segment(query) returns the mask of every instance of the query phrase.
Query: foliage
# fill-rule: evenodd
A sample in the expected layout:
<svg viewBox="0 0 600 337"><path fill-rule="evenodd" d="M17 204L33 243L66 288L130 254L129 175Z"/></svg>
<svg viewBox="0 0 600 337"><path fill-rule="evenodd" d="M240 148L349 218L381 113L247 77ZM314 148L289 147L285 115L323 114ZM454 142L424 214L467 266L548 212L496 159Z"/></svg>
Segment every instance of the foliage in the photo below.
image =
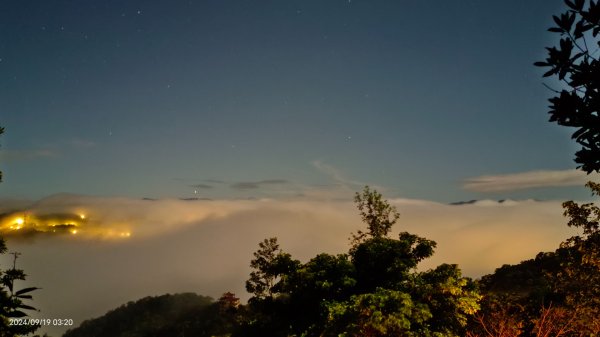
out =
<svg viewBox="0 0 600 337"><path fill-rule="evenodd" d="M309 334L316 331L321 331L326 323L326 311L324 307L328 302L346 299L355 292L356 281L355 276L355 269L346 254L333 255L321 253L286 276L282 285L282 290L287 296L287 305L292 311L303 312L303 316L292 313L290 320L295 330L305 332Z"/></svg>
<svg viewBox="0 0 600 337"><path fill-rule="evenodd" d="M466 335L468 337L515 337L520 336L523 328L523 321L521 317L522 312L522 307L513 305L510 301L505 302L501 301L483 301L482 310L471 319L471 323Z"/></svg>
<svg viewBox="0 0 600 337"><path fill-rule="evenodd" d="M402 289L404 282L409 280L409 274L412 273L420 261L431 256L436 245L434 241L428 240L409 233L404 232L399 235L399 240L383 237L374 237L352 248L350 252L353 263L357 271L357 280L359 289L364 292L370 292L374 290L378 287Z"/></svg>
<svg viewBox="0 0 600 337"><path fill-rule="evenodd" d="M288 254L281 251L275 238L263 240L251 263L253 270L247 283L247 290L255 295L249 300L248 309L239 330L232 336L397 336L459 336L464 335L467 318L478 310L479 295L473 281L462 276L456 265L442 265L435 269L424 272L416 272L418 263L434 254L435 242L406 232L400 233L397 240L389 237L390 229L400 215L378 192L365 187L362 194L357 193L355 199L359 212L368 229L353 236L353 242L348 254L331 255L322 253L305 263L295 260Z"/></svg>
<svg viewBox="0 0 600 337"><path fill-rule="evenodd" d="M354 295L346 302L333 302L328 305L328 324L324 336L363 336L367 337L400 336L426 336L421 328L432 316L428 306L422 303L414 303L409 294L393 290L379 288L373 293L369 293Z"/></svg>
<svg viewBox="0 0 600 337"><path fill-rule="evenodd" d="M274 262L277 256L281 252L276 238L269 238L260 243L259 244L259 250L253 253L254 258L249 265L254 269L250 274L250 278L246 283L246 290L251 293L256 297L260 298L272 295L271 290L274 284L277 275L274 267L275 263Z"/></svg>
<svg viewBox="0 0 600 337"><path fill-rule="evenodd" d="M587 203L580 205L573 201L568 201L563 203L564 215L569 218L568 226L573 227L578 227L583 229L583 234L588 237L592 237L599 232L600 214L600 208L593 203ZM586 185L592 191L592 195L600 196L600 184L589 181ZM578 236L573 238L568 242L575 241L579 241L580 237ZM572 243L576 245L576 242Z"/></svg>
<svg viewBox="0 0 600 337"><path fill-rule="evenodd" d="M22 318L28 316L24 311L31 310L35 310L35 308L24 303L24 300L29 300L33 298L30 293L39 288L33 287L29 287L18 290L15 289L15 281L20 280L25 280L26 274L21 270L14 267L4 270L0 269L0 337L8 337L29 334L34 332L40 327L33 325L10 325L8 321L12 318ZM4 240L0 236L0 254L5 254L7 250Z"/></svg>
<svg viewBox="0 0 600 337"><path fill-rule="evenodd" d="M262 241L259 245L259 250L253 253L255 258L251 261L250 266L255 270L250 273L250 278L246 283L246 287L247 291L254 294L255 298L259 298L272 297L276 290L275 286L279 280L279 276L295 269L300 262L291 260L291 255L282 252L276 238L270 238Z"/></svg>
<svg viewBox="0 0 600 337"><path fill-rule="evenodd" d="M39 288L33 287L29 287L17 290L15 288L15 281L20 280L25 280L26 275L22 270L18 269L14 266L6 270L0 269L0 337L6 337L29 334L34 332L40 327L35 325L10 325L8 321L12 318L22 318L27 317L26 311L31 310L37 310L29 305L25 304L25 300L33 299L30 293ZM0 254L5 254L7 250L4 240L0 237Z"/></svg>
<svg viewBox="0 0 600 337"><path fill-rule="evenodd" d="M481 297L475 283L469 278L463 277L461 272L457 265L453 264L442 264L434 269L421 273L417 279L418 283L415 289L416 292L415 296L421 303L425 303L430 309L432 316L428 323L436 333L446 336L451 336L464 335L464 330L470 317L478 312L480 308L480 301Z"/></svg>
<svg viewBox="0 0 600 337"><path fill-rule="evenodd" d="M565 307L573 312L577 312L575 323L580 331L588 331L596 334L600 333L600 284L600 230L598 225L600 218L600 208L592 203L588 203L580 205L573 201L563 202L564 213L569 219L568 225L582 229L582 235L576 235L566 240L557 251L560 261L560 270L550 275L552 282L552 289L562 300ZM589 182L586 186L591 189L593 195L600 196L600 184ZM596 325L590 323L596 321Z"/></svg>
<svg viewBox="0 0 600 337"><path fill-rule="evenodd" d="M483 277L479 284L484 295L481 312L472 323L471 336L597 336L600 332L600 230L597 225L600 218L600 209L593 203L579 204L573 201L563 202L564 215L568 217L568 225L582 229L582 234L566 239L555 252L541 253L534 259L522 262L514 266L504 266L496 270L494 274ZM595 196L600 194L600 185L592 182L587 184Z"/></svg>
<svg viewBox="0 0 600 337"><path fill-rule="evenodd" d="M586 7L586 0L565 0L568 10L559 16L552 16L556 25L548 30L560 34L561 38L558 46L547 48L548 56L544 62L536 62L535 65L550 68L543 77L557 76L559 80L566 84L567 88L560 91L555 90L556 96L550 99L550 121L565 126L578 128L572 136L582 147L576 154L575 162L579 164L579 168L589 173L593 171L600 172L600 62L597 57L596 51L600 44L598 37L600 30L600 5L597 1L591 0Z"/></svg>
<svg viewBox="0 0 600 337"><path fill-rule="evenodd" d="M361 219L367 224L368 232L366 233L359 230L357 234L353 234L353 246L365 240L367 237L376 238L386 237L394 224L395 224L400 216L395 207L390 205L387 201L383 199L381 194L374 190L372 192L369 187L366 185L361 193L356 192L354 200L360 213Z"/></svg>

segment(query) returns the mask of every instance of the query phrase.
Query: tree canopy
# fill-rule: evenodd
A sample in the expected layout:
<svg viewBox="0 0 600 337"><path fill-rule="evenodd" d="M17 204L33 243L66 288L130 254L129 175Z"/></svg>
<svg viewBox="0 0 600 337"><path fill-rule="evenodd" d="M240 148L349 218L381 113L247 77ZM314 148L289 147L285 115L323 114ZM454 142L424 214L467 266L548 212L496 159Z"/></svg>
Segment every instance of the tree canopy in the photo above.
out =
<svg viewBox="0 0 600 337"><path fill-rule="evenodd" d="M367 186L365 186L362 193L356 192L354 199L360 214L361 218L367 225L368 232L358 231L356 235L353 235L354 240L357 242L368 236L375 238L380 238L388 235L393 225L396 223L400 216L395 207L390 205L382 196L379 192L372 190Z"/></svg>
<svg viewBox="0 0 600 337"><path fill-rule="evenodd" d="M600 4L596 1L591 0L586 4L586 0L566 0L567 10L559 16L553 16L556 26L549 28L549 31L560 35L560 40L557 46L547 48L548 56L545 61L535 62L536 66L550 68L543 77L556 76L567 88L560 90L552 90L557 94L550 99L550 121L564 126L573 127L577 129L571 136L582 146L580 150L576 152L575 161L581 169L588 173L593 171L600 172L600 63L597 52L600 47Z"/></svg>
<svg viewBox="0 0 600 337"><path fill-rule="evenodd" d="M419 263L433 254L436 242L402 231L395 240L390 236L392 227L400 216L395 208L376 191L367 187L355 196L355 202L367 230L352 235L352 244L348 253L335 255L321 253L303 264L281 250L276 238L264 239L250 264L253 270L247 283L247 290L254 295L249 301L247 314L233 336L396 336L464 336L468 318L478 310L480 297L473 281L463 276L456 265L443 264L432 270L420 272L415 269Z"/></svg>
<svg viewBox="0 0 600 337"><path fill-rule="evenodd" d="M471 323L470 336L566 336L597 336L600 332L600 230L597 225L600 220L600 207L592 203L579 204L573 201L563 202L564 214L568 219L568 225L582 230L581 234L568 238L553 252L540 253L533 259L524 261L517 265L506 265L499 268L493 274L484 276L479 283L483 296L482 309ZM596 196L600 195L600 185L593 183L586 184Z"/></svg>

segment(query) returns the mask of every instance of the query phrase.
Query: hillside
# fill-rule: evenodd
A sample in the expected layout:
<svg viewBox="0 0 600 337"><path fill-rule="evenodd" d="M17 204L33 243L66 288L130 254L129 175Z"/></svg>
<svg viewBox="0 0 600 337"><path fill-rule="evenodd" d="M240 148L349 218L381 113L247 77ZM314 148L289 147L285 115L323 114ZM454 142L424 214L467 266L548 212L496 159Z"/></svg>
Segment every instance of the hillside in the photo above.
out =
<svg viewBox="0 0 600 337"><path fill-rule="evenodd" d="M154 297L146 297L134 302L130 302L106 313L100 317L84 321L80 326L66 332L62 337L147 337L170 336L212 336L219 333L219 327L223 325L218 319L218 312L216 304L212 298L191 293L182 293L180 294L170 294Z"/></svg>

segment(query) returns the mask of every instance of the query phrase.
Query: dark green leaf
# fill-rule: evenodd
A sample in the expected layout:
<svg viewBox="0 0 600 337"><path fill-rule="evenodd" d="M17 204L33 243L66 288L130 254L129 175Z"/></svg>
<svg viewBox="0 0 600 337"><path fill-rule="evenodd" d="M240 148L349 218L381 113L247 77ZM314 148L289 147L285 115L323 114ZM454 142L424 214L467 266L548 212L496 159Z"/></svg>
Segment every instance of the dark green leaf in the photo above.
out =
<svg viewBox="0 0 600 337"><path fill-rule="evenodd" d="M545 73L544 73L543 77L547 77L553 75L558 72L557 69L553 69L549 71Z"/></svg>
<svg viewBox="0 0 600 337"><path fill-rule="evenodd" d="M28 305L21 304L20 306L19 304L19 309L30 310L38 310L33 307Z"/></svg>
<svg viewBox="0 0 600 337"><path fill-rule="evenodd" d="M567 20L566 21L567 27L565 27L567 31L570 31L572 26L574 22L576 17L575 13L570 13L570 14Z"/></svg>
<svg viewBox="0 0 600 337"><path fill-rule="evenodd" d="M576 4L568 0L565 0L565 2L567 5L568 6L573 9L577 10L577 8Z"/></svg>
<svg viewBox="0 0 600 337"><path fill-rule="evenodd" d="M560 18L555 15L553 15L553 19L556 24L560 27L562 27L562 23L560 19Z"/></svg>
<svg viewBox="0 0 600 337"><path fill-rule="evenodd" d="M7 317L14 318L26 317L28 315L21 311L15 310L17 311L12 311L6 314Z"/></svg>
<svg viewBox="0 0 600 337"><path fill-rule="evenodd" d="M29 288L25 288L20 290L15 293L15 295L19 295L29 292L39 289L41 288L35 287L27 287Z"/></svg>
<svg viewBox="0 0 600 337"><path fill-rule="evenodd" d="M576 54L571 58L571 62L575 61L582 56L586 54L585 52L581 52Z"/></svg>

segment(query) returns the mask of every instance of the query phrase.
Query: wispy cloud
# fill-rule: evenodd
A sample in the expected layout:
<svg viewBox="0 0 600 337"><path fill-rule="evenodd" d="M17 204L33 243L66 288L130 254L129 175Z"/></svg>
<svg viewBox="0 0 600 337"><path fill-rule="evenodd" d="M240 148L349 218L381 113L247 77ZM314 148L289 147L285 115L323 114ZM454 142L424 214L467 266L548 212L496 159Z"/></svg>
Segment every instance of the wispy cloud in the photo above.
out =
<svg viewBox="0 0 600 337"><path fill-rule="evenodd" d="M96 146L95 142L89 140L78 138L70 139L52 143L40 144L36 148L15 150L17 149L0 149L0 160L5 161L25 161L41 159L48 159L62 157L72 152L88 150Z"/></svg>
<svg viewBox="0 0 600 337"><path fill-rule="evenodd" d="M226 182L222 180L216 179L204 179L205 182L219 184L226 184Z"/></svg>
<svg viewBox="0 0 600 337"><path fill-rule="evenodd" d="M333 166L318 160L316 160L311 163L317 170L331 177L334 181L336 183L351 190L355 190L359 187L365 185L364 183L352 180L346 177L344 173L339 169Z"/></svg>
<svg viewBox="0 0 600 337"><path fill-rule="evenodd" d="M264 180L253 182L239 182L231 184L231 188L238 190L243 190L258 189L265 186L272 185L280 185L290 183L286 180L280 179L267 179L269 180Z"/></svg>
<svg viewBox="0 0 600 337"><path fill-rule="evenodd" d="M59 156L59 153L54 150L48 149L32 149L28 150L0 150L0 159L3 161L22 161L39 159L48 158L55 158Z"/></svg>
<svg viewBox="0 0 600 337"><path fill-rule="evenodd" d="M571 169L569 170L542 170L500 175L488 175L471 178L466 180L463 185L464 189L477 192L503 192L536 188L549 187L574 186L583 186L587 181L597 179L600 175L598 174L592 174L588 175L580 170Z"/></svg>
<svg viewBox="0 0 600 337"><path fill-rule="evenodd" d="M213 187L213 186L206 184L194 184L192 185L189 186L196 189L212 189Z"/></svg>

